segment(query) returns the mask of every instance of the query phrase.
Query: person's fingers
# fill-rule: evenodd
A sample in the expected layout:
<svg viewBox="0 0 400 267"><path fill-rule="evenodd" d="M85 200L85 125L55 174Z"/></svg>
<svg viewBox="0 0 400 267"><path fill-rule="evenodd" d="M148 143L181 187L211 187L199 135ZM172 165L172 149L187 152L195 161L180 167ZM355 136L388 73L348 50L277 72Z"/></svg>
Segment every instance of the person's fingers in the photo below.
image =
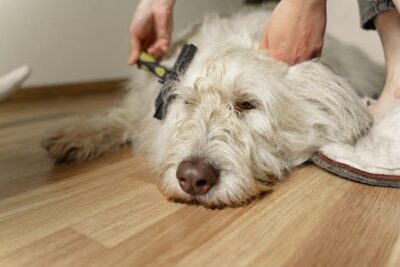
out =
<svg viewBox="0 0 400 267"><path fill-rule="evenodd" d="M148 49L149 53L153 55L157 60L160 60L167 54L169 47L168 45L165 45L157 43L158 44L154 44L151 48Z"/></svg>
<svg viewBox="0 0 400 267"><path fill-rule="evenodd" d="M303 60L304 61L320 57L321 55L321 50L315 50L315 51L311 53L311 55Z"/></svg>
<svg viewBox="0 0 400 267"><path fill-rule="evenodd" d="M166 54L169 48L170 44L170 40L162 39L158 39L150 48L149 46L148 52L152 55L158 60L162 59Z"/></svg>
<svg viewBox="0 0 400 267"><path fill-rule="evenodd" d="M275 43L268 43L268 41L267 40L264 44L265 48L268 49L268 54L273 58L278 61L281 61L289 65L293 65L295 63L295 59L294 56L291 55L290 50L286 49L285 48L283 45L278 45Z"/></svg>
<svg viewBox="0 0 400 267"><path fill-rule="evenodd" d="M290 50L283 50L279 47L275 47L274 49L270 48L269 52L272 57L277 60L285 63L289 65L290 66L295 65L299 59L299 58L292 54Z"/></svg>
<svg viewBox="0 0 400 267"><path fill-rule="evenodd" d="M149 54L153 56L157 61L159 61L163 58L163 54L157 49L153 48L154 49L149 49L147 50Z"/></svg>
<svg viewBox="0 0 400 267"><path fill-rule="evenodd" d="M267 30L264 30L261 37L260 44L260 49L268 49L268 37Z"/></svg>
<svg viewBox="0 0 400 267"><path fill-rule="evenodd" d="M293 65L301 63L312 59L317 58L321 56L322 49L322 45L321 47L317 47L317 48L311 51L301 52L297 54L288 60L287 63L292 66Z"/></svg>
<svg viewBox="0 0 400 267"><path fill-rule="evenodd" d="M267 49L270 56L279 61L285 62L286 63L290 65L294 64L294 60L293 59L289 54L289 50L284 45L278 44L273 41L276 40L283 39L282 37L278 37L275 33L275 39L270 41L269 30L268 26L267 25L262 34L260 44L260 49Z"/></svg>
<svg viewBox="0 0 400 267"><path fill-rule="evenodd" d="M284 55L281 54L274 58L276 58L276 59L289 65L289 66L293 66L293 65L297 64L299 59L285 55Z"/></svg>
<svg viewBox="0 0 400 267"><path fill-rule="evenodd" d="M156 58L160 60L161 58L165 56L170 46L173 24L173 14L172 9L167 9L164 8L160 9L154 9L155 14L154 27L156 39L154 43L150 46L148 51L153 54Z"/></svg>
<svg viewBox="0 0 400 267"><path fill-rule="evenodd" d="M137 61L139 57L141 49L141 43L139 39L135 34L131 33L130 35L130 39L131 51L128 63L130 65L136 64Z"/></svg>
<svg viewBox="0 0 400 267"><path fill-rule="evenodd" d="M269 48L268 41L267 37L263 37L260 42L260 49L267 49Z"/></svg>

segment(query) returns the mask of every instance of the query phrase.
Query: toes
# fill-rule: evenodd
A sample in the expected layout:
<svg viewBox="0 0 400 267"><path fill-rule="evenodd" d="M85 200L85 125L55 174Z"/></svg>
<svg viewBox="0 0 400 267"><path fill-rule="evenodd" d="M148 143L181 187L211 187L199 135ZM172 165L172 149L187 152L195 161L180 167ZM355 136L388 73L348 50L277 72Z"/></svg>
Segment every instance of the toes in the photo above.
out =
<svg viewBox="0 0 400 267"><path fill-rule="evenodd" d="M79 148L75 147L71 147L73 148L70 148L63 153L62 153L55 158L55 163L59 164L70 163L77 161L79 152Z"/></svg>
<svg viewBox="0 0 400 267"><path fill-rule="evenodd" d="M43 148L47 150L49 156L55 163L60 164L66 163L79 162L83 161L87 159L91 156L90 150L89 150L80 144L75 139L69 138L65 135L55 135L50 137L43 140L41 144Z"/></svg>

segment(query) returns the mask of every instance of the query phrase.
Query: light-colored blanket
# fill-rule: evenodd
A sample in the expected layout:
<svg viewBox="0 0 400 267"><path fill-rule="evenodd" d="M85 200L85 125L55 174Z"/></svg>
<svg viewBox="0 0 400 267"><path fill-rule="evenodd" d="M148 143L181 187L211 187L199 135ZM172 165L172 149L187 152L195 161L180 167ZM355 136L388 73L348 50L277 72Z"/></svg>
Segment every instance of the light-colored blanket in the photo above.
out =
<svg viewBox="0 0 400 267"><path fill-rule="evenodd" d="M357 141L354 145L342 144L337 143L325 145L316 156L312 159L316 164L325 169L343 177L356 181L373 185L400 187L400 104L391 109L388 113L376 121L367 135Z"/></svg>

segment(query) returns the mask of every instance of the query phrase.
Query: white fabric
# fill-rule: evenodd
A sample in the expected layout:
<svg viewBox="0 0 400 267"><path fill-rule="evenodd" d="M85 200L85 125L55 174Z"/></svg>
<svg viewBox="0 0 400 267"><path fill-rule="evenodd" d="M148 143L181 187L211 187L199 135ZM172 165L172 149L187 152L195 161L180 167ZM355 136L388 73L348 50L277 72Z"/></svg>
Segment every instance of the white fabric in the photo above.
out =
<svg viewBox="0 0 400 267"><path fill-rule="evenodd" d="M324 146L321 150L323 154L335 161L348 165L352 167L369 173L391 175L400 175L400 104L391 109L388 113L377 121L372 127L369 133L358 141L355 145L336 144L329 144Z"/></svg>
<svg viewBox="0 0 400 267"><path fill-rule="evenodd" d="M6 75L2 77L0 77L0 100L4 99L5 98L18 89L18 88L22 83L22 82L26 80L30 73L30 69L29 67L25 65L18 68L14 70Z"/></svg>

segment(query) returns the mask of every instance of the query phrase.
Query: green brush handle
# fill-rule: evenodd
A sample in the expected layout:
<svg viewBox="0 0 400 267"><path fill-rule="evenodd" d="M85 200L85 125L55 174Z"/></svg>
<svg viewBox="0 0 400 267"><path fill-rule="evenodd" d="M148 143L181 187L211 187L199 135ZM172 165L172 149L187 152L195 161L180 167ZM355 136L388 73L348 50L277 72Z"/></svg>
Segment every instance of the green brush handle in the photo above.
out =
<svg viewBox="0 0 400 267"><path fill-rule="evenodd" d="M141 52L139 58L137 62L138 67L141 69L149 71L153 73L160 78L162 78L166 75L167 71L167 69L159 64L158 63L151 55L145 52Z"/></svg>

